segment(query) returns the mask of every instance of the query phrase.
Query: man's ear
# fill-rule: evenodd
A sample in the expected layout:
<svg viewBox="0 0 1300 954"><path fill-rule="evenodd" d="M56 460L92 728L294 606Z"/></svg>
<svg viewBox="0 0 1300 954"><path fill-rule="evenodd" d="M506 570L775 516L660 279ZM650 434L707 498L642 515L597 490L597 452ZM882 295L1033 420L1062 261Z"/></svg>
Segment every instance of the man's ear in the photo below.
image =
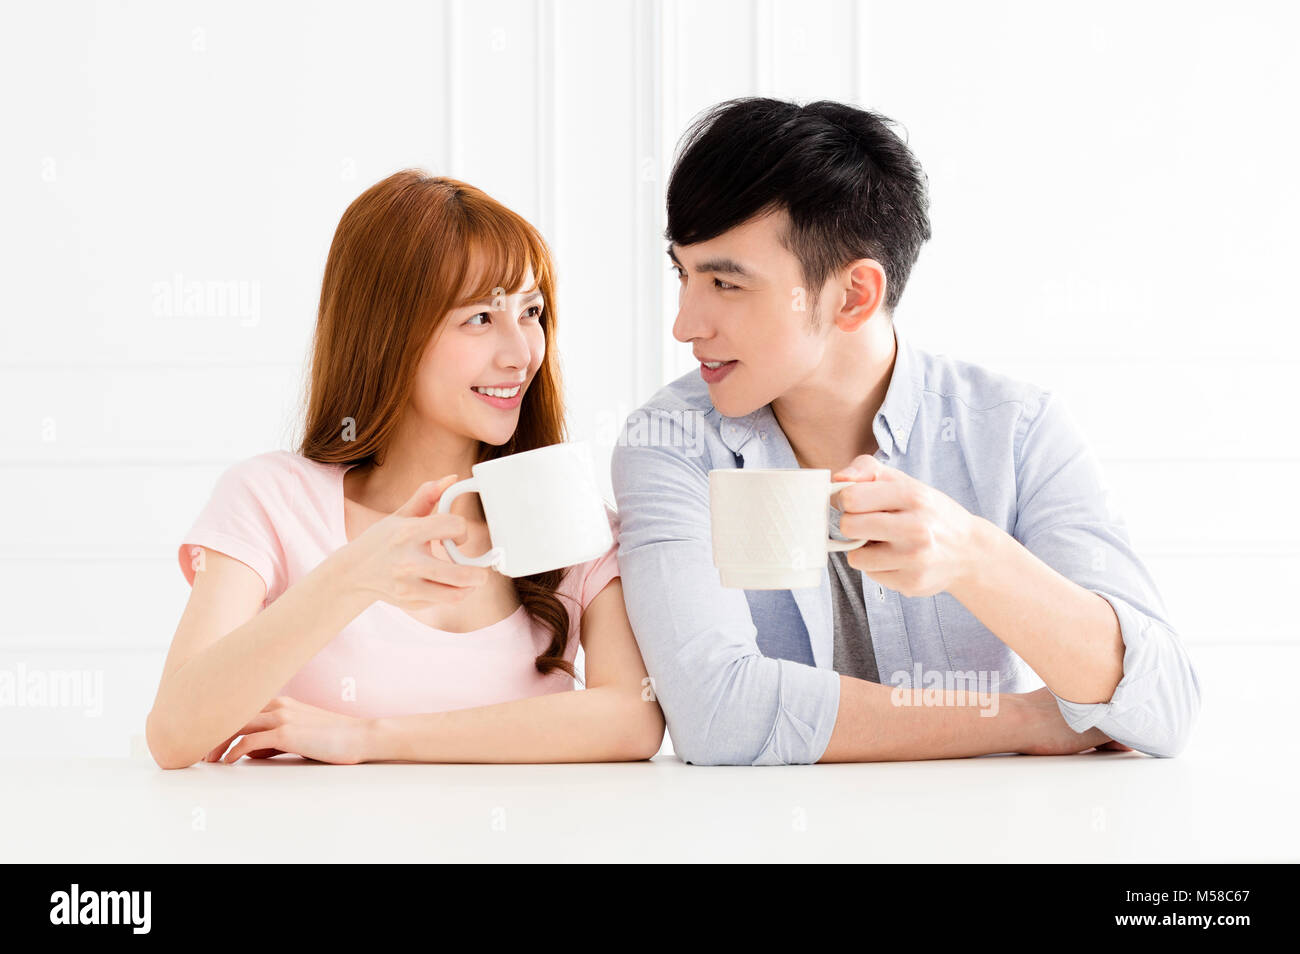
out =
<svg viewBox="0 0 1300 954"><path fill-rule="evenodd" d="M883 266L875 259L861 259L850 263L838 272L839 288L842 294L842 303L834 315L834 322L842 331L849 332L855 331L883 307L887 288L887 277Z"/></svg>

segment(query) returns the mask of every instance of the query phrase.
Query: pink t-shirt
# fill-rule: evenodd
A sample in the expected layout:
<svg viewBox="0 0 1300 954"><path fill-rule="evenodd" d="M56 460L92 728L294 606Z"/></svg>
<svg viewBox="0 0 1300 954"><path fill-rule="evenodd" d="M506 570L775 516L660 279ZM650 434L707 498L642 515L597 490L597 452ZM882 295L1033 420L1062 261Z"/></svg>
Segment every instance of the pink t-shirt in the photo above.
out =
<svg viewBox="0 0 1300 954"><path fill-rule="evenodd" d="M466 708L576 688L573 680L562 672L538 673L533 661L550 643L549 631L520 607L505 619L473 632L451 633L432 628L391 604L377 600L345 627L278 692L323 708L369 718ZM266 606L345 543L343 476L350 465L320 463L287 451L272 451L234 464L219 477L211 498L181 543L177 556L187 581L193 585L198 547L220 551L250 566L266 583ZM618 514L606 506L615 543L602 557L568 569L556 593L569 612L569 633L564 658L572 662L578 649L581 615L590 602L619 571L617 561Z"/></svg>

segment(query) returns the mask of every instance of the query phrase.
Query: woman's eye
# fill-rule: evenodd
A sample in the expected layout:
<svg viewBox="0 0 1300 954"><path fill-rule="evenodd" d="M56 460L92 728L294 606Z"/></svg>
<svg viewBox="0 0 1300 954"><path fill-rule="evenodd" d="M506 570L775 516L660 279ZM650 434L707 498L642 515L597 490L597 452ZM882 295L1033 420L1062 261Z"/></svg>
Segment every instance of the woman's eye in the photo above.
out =
<svg viewBox="0 0 1300 954"><path fill-rule="evenodd" d="M490 322L490 315L486 311L472 316L467 320L466 324L474 324L475 319L482 318Z"/></svg>
<svg viewBox="0 0 1300 954"><path fill-rule="evenodd" d="M542 306L535 305L532 306L526 311L525 316L531 318L540 318L542 311Z"/></svg>

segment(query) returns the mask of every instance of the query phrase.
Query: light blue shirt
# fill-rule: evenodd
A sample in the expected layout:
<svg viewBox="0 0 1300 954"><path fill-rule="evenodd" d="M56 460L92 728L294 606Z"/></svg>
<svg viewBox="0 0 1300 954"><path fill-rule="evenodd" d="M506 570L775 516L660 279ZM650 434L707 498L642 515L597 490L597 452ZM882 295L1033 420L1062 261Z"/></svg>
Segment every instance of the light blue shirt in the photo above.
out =
<svg viewBox="0 0 1300 954"><path fill-rule="evenodd" d="M708 471L721 468L793 468L799 465L769 405L741 418L725 418L713 406L697 370L664 387L628 419L612 456L611 472L619 513L619 565L628 614L679 757L695 764L778 764L818 762L828 744L839 706L839 677L832 666L833 626L828 569L816 589L752 591L723 588L712 560ZM879 460L941 491L1005 531L1059 573L1108 600L1117 614L1125 647L1122 678L1109 702L1083 704L1056 697L1067 724L1078 733L1096 725L1111 738L1151 756L1172 757L1184 748L1200 707L1199 681L1150 575L1131 546L1124 520L1114 509L1101 469L1060 400L1050 392L972 364L918 349L895 327L896 359L886 396L872 425ZM906 598L861 574L872 644L883 684L922 686L916 674L981 671L998 674L997 692L1027 692L1044 684L1025 662L950 594Z"/></svg>

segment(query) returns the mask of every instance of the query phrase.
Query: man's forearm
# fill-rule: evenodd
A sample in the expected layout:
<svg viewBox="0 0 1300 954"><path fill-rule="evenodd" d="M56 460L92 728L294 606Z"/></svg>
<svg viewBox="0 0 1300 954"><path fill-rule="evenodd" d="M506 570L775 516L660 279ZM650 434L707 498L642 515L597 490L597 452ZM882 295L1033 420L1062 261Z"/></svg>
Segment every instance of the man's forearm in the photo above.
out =
<svg viewBox="0 0 1300 954"><path fill-rule="evenodd" d="M664 722L658 705L632 688L607 686L535 696L467 709L373 719L366 761L489 763L585 762L639 760L653 757L662 742Z"/></svg>
<svg viewBox="0 0 1300 954"><path fill-rule="evenodd" d="M1059 697L1079 703L1108 702L1123 676L1124 644L1120 624L1110 603L1098 594L1074 583L1038 558L1014 538L984 518L977 518L979 553L972 572L948 591L993 633L1019 655Z"/></svg>
<svg viewBox="0 0 1300 954"><path fill-rule="evenodd" d="M962 697L930 698L924 689L891 687L841 675L839 706L831 738L820 762L915 760L968 757L988 754L1021 751L1030 739L1032 728L1021 698L1014 694L989 694L979 698L972 690ZM964 704L943 704L951 699Z"/></svg>

